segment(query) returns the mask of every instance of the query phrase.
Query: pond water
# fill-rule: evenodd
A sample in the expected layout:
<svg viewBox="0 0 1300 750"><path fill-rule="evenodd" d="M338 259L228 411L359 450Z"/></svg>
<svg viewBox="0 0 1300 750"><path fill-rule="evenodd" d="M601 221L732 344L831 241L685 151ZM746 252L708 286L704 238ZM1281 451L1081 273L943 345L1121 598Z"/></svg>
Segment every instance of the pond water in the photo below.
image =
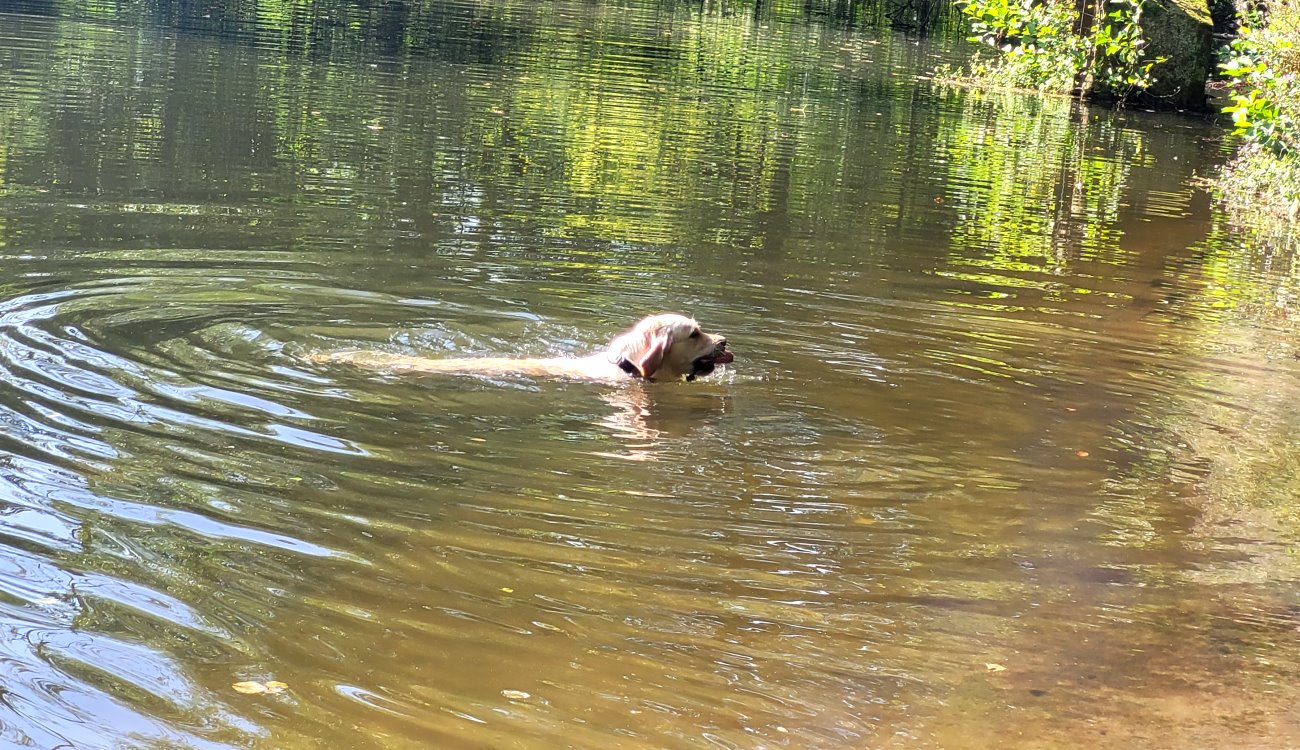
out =
<svg viewBox="0 0 1300 750"><path fill-rule="evenodd" d="M1300 643L1296 556L1300 409L1292 254L1231 227L1197 183L1226 157L1219 127L1195 118L1083 108L1066 101L940 89L926 72L965 53L903 35L775 11L754 15L724 5L556 2L386 5L371 16L276 14L260 6L213 6L194 18L122 17L97 4L12 8L0 20L0 735L5 746L88 748L878 748L1296 746ZM730 340L736 362L698 383L604 383L401 374L312 361L312 355L357 348L434 357L585 354L646 312L683 311ZM283 692L245 696L233 684L284 682Z"/></svg>

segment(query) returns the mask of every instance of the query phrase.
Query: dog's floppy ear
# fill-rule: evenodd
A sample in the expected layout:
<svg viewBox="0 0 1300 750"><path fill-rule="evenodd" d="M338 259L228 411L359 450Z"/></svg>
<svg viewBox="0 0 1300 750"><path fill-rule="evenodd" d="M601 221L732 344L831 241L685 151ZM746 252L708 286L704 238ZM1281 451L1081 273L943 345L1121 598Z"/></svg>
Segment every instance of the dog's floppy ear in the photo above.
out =
<svg viewBox="0 0 1300 750"><path fill-rule="evenodd" d="M638 328L619 337L612 342L609 353L610 359L616 363L624 361L632 365L643 379L650 379L659 369L672 342L672 331L670 327L660 326L638 326Z"/></svg>
<svg viewBox="0 0 1300 750"><path fill-rule="evenodd" d="M671 328L659 328L652 331L648 331L643 344L635 354L637 356L629 358L638 369L644 379L649 379L658 371L671 344Z"/></svg>

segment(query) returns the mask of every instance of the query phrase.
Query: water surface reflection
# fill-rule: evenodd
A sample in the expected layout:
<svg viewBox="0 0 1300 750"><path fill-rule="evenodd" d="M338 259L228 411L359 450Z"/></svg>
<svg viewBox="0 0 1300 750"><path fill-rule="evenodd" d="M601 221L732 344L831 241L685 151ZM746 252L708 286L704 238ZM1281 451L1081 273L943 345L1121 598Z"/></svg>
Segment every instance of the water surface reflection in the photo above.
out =
<svg viewBox="0 0 1300 750"><path fill-rule="evenodd" d="M1219 159L1215 131L1198 121L1082 109L1067 103L936 90L917 76L947 53L909 38L695 7L444 4L396 50L339 42L299 48L274 34L189 33L115 17L105 24L7 14L0 37L0 256L0 451L0 603L5 743L46 747L727 747L882 747L1292 745L1299 738L1284 717L1296 668L1293 555L1294 277L1285 249L1258 250L1226 228L1192 180ZM583 354L647 311L689 312L733 343L736 364L692 385L407 376L312 362L304 355L358 347L427 356ZM230 689L239 680L283 680L289 691L248 697Z"/></svg>

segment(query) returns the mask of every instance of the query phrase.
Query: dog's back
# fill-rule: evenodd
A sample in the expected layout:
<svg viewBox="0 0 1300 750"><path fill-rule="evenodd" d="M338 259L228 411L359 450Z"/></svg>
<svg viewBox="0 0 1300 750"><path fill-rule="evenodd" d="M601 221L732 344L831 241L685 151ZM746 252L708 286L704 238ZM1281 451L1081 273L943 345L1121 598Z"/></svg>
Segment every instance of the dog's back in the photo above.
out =
<svg viewBox="0 0 1300 750"><path fill-rule="evenodd" d="M405 373L462 374L492 377L499 376L555 377L594 380L622 380L627 378L627 374L601 354L578 358L504 358L498 357L438 359L375 351L346 351L311 355L307 358L314 362L347 363L371 369Z"/></svg>

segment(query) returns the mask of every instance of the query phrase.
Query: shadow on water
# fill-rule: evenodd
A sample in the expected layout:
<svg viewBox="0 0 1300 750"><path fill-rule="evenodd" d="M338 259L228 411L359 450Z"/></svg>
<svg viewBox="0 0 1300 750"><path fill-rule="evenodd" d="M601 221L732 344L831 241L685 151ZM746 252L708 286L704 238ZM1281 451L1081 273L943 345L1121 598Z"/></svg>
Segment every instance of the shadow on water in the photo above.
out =
<svg viewBox="0 0 1300 750"><path fill-rule="evenodd" d="M35 747L805 747L1286 746L1296 743L1295 487L1295 255L1230 229L1195 183L1222 158L1216 130L1198 121L932 88L922 74L952 53L867 23L785 5L557 4L310 5L317 18L248 16L269 6L97 6L51 4L51 17L4 15L0 43L0 569L0 738ZM692 385L404 376L310 362L302 355L358 348L434 357L585 354L647 311L688 312L732 342L735 365ZM276 679L287 691L243 696L232 684Z"/></svg>

